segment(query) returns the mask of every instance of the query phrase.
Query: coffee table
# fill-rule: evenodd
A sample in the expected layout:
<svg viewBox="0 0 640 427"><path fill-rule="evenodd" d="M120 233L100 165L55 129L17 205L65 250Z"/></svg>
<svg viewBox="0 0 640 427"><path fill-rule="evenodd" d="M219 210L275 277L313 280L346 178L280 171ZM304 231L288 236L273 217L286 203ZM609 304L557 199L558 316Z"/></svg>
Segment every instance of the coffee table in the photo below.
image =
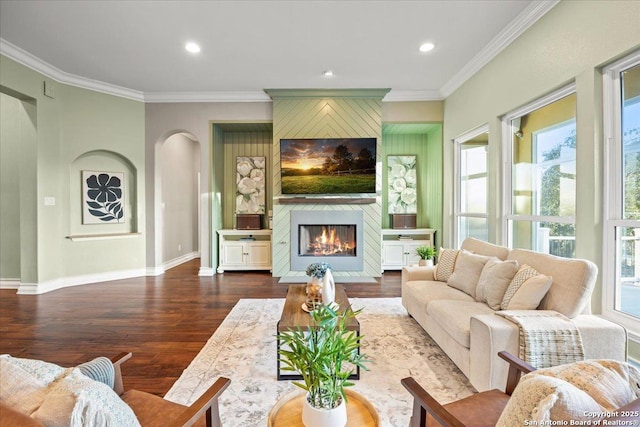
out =
<svg viewBox="0 0 640 427"><path fill-rule="evenodd" d="M277 333L285 332L291 329L295 330L297 328L305 329L313 325L312 318L310 314L302 309L302 305L306 300L305 284L295 284L289 286L282 314L280 319L277 324ZM340 312L350 307L350 304L343 285L335 284L335 301L340 307ZM303 378L298 374L281 374L280 360L277 352L277 380L298 380ZM360 325L356 318L349 319L345 329L356 332L357 337L360 335ZM350 375L349 379L360 379L360 368L356 366L356 372ZM277 340L277 349L280 350L280 340ZM358 347L358 355L361 351Z"/></svg>

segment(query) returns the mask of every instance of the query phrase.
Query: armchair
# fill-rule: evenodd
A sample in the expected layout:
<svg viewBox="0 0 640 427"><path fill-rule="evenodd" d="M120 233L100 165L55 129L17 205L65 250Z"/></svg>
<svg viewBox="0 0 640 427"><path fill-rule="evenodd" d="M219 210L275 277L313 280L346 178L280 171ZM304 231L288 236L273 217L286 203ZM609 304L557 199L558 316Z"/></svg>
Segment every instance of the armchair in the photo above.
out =
<svg viewBox="0 0 640 427"><path fill-rule="evenodd" d="M438 426L449 427L492 427L496 425L519 382L522 375L536 370L534 367L505 351L501 351L497 355L509 363L508 377L505 392L496 389L477 393L466 398L443 405L439 403L422 387L411 377L402 379L401 384L414 396L413 412L410 422L410 427ZM598 419L609 421L614 425L627 425L625 424L613 424L617 421L639 420L640 416L640 397L609 413L610 417Z"/></svg>
<svg viewBox="0 0 640 427"><path fill-rule="evenodd" d="M131 353L124 352L111 359L114 365L115 374L114 391L120 395L123 401L131 407L142 427L168 426L175 427L201 426L212 427L221 427L219 412L218 399L222 393L230 385L230 379L221 377L198 399L190 406L184 406L164 399L158 396L144 392L135 390L124 391L120 365L132 357Z"/></svg>
<svg viewBox="0 0 640 427"><path fill-rule="evenodd" d="M164 399L158 396L137 390L124 391L121 366L124 362L131 358L132 354L124 352L112 358L114 379L113 389L117 394L131 409L142 427L168 426L179 427L196 426L217 427L221 426L219 414L218 400L223 391L229 386L230 380L223 377L219 378L205 393L190 406L181 405ZM0 427L26 426L43 427L42 423L37 419L30 416L7 404L0 402ZM15 387L22 387L19 383Z"/></svg>

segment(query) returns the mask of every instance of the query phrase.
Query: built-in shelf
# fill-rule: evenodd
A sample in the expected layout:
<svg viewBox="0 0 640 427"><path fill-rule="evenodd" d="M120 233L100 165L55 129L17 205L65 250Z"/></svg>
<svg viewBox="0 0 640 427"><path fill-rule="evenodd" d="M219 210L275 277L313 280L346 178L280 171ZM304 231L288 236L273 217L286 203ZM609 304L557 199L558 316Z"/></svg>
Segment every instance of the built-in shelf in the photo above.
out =
<svg viewBox="0 0 640 427"><path fill-rule="evenodd" d="M294 197L292 198L282 198L278 199L280 204L309 204L313 203L334 204L371 204L376 203L376 198L352 198L320 197Z"/></svg>
<svg viewBox="0 0 640 427"><path fill-rule="evenodd" d="M77 241L100 240L113 239L128 238L132 238L140 236L143 233L139 232L132 233L126 232L128 233L112 233L96 234L92 234L70 235L65 237L73 241Z"/></svg>

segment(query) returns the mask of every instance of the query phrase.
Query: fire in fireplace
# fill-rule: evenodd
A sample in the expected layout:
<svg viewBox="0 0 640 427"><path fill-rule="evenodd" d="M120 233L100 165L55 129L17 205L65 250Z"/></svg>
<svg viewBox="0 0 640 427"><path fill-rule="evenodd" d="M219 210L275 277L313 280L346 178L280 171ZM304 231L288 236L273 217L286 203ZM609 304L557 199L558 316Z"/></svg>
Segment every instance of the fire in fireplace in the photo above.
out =
<svg viewBox="0 0 640 427"><path fill-rule="evenodd" d="M347 256L356 257L356 224L336 225L317 225L301 224L299 227L299 234L298 256Z"/></svg>

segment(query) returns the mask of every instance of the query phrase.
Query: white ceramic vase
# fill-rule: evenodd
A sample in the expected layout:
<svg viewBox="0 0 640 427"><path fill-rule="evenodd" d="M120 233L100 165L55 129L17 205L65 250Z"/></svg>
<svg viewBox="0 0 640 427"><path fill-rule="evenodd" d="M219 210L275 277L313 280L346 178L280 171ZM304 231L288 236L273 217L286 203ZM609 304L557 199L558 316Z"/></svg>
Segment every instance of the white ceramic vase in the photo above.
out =
<svg viewBox="0 0 640 427"><path fill-rule="evenodd" d="M421 259L418 265L421 266L433 267L433 259Z"/></svg>
<svg viewBox="0 0 640 427"><path fill-rule="evenodd" d="M324 305L327 306L335 301L335 283L331 273L331 269L327 269L324 276L322 280L322 300Z"/></svg>
<svg viewBox="0 0 640 427"><path fill-rule="evenodd" d="M307 398L305 398L303 403L302 420L305 427L344 427L347 422L347 411L344 399L338 407L331 409L321 409L315 408L309 403Z"/></svg>

